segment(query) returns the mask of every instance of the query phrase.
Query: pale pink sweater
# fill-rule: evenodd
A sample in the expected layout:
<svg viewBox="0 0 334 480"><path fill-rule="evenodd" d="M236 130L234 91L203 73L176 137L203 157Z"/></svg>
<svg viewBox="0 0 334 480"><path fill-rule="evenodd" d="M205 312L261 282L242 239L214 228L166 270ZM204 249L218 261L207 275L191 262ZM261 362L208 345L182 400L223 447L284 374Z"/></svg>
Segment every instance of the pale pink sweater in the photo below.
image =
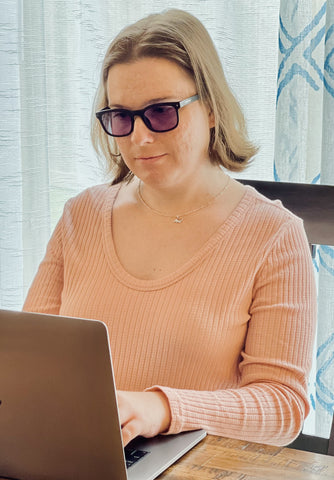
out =
<svg viewBox="0 0 334 480"><path fill-rule="evenodd" d="M301 220L282 207L281 203L269 201L249 186L235 210L198 252L175 272L157 280L136 279L124 270L116 255L111 230L112 206L119 187L102 185L88 189L68 203L49 243L46 254L28 294L24 307L27 311L44 312L102 320L108 326L117 388L128 390L141 390L159 386L168 397L172 414L169 434L191 429L203 428L212 434L279 445L289 443L298 433L309 409L307 399L307 377L310 367L316 317L316 294L309 248Z"/></svg>

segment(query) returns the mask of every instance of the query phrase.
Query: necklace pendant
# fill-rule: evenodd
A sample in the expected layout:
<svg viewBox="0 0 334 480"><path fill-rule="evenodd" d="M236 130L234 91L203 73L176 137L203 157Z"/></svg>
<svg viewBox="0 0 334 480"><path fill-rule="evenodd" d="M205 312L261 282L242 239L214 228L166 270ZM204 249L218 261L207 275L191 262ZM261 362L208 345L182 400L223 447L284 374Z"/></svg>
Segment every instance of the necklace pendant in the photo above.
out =
<svg viewBox="0 0 334 480"><path fill-rule="evenodd" d="M176 216L174 220L174 224L175 223L179 224L183 222L183 217L179 216Z"/></svg>

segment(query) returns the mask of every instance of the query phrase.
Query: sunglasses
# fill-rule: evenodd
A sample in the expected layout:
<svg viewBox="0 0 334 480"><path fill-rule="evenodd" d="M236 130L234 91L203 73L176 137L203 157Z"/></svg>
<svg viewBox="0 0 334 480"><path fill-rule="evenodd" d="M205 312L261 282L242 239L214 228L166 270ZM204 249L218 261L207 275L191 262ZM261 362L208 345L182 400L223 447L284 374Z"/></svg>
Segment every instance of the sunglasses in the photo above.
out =
<svg viewBox="0 0 334 480"><path fill-rule="evenodd" d="M146 107L140 110L130 110L119 108L111 109L107 107L96 113L96 116L100 122L105 132L109 135L115 137L120 137L127 136L133 132L135 116L139 116L147 127L154 132L166 132L174 129L178 126L179 120L178 110L183 107L199 99L197 94L178 102L169 102L153 104Z"/></svg>

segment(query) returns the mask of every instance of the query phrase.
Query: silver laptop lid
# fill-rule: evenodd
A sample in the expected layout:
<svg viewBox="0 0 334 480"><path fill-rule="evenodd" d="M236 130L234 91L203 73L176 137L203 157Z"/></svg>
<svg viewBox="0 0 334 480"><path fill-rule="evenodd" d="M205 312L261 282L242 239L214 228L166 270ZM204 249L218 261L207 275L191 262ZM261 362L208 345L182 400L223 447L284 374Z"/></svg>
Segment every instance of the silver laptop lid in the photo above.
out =
<svg viewBox="0 0 334 480"><path fill-rule="evenodd" d="M118 417L114 381L110 357L108 335L105 325L101 322L54 316L0 310L0 476L29 480L44 479L52 480L95 479L108 479L127 480Z"/></svg>

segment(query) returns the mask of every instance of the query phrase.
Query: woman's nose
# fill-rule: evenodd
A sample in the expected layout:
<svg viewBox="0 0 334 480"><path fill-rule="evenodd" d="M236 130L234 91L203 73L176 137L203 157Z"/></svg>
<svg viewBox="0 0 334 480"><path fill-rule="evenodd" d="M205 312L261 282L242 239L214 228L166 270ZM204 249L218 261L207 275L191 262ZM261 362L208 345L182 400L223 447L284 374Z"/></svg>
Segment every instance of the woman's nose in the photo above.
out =
<svg viewBox="0 0 334 480"><path fill-rule="evenodd" d="M143 120L139 116L135 116L134 121L134 125L133 130L131 134L131 139L134 143L139 145L148 143L152 143L154 139L154 132L151 131L145 124Z"/></svg>

